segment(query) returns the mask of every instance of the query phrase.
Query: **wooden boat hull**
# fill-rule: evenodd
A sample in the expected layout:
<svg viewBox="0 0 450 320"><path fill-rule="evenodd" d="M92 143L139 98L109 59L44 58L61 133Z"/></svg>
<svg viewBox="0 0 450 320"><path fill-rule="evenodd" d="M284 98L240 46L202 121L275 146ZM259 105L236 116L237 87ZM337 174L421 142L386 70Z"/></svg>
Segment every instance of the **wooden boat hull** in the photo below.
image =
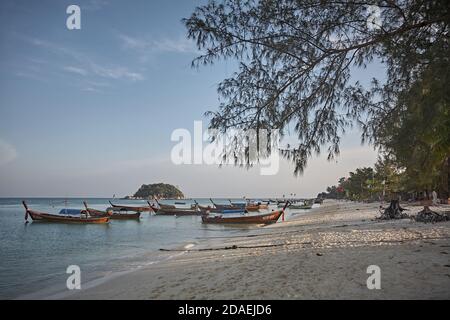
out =
<svg viewBox="0 0 450 320"><path fill-rule="evenodd" d="M188 216L199 215L205 214L201 211L190 209L171 209L157 208L152 206L151 208L155 213L155 215L180 216Z"/></svg>
<svg viewBox="0 0 450 320"><path fill-rule="evenodd" d="M176 206L175 205L171 205L159 204L159 206L163 209L176 209Z"/></svg>
<svg viewBox="0 0 450 320"><path fill-rule="evenodd" d="M276 223L284 211L280 210L278 211L274 211L270 213L259 215L253 215L236 217L208 216L206 215L202 216L202 223L227 224L267 224Z"/></svg>
<svg viewBox="0 0 450 320"><path fill-rule="evenodd" d="M255 211L259 211L260 208L259 205L249 205L244 208L248 211L255 212Z"/></svg>
<svg viewBox="0 0 450 320"><path fill-rule="evenodd" d="M110 214L107 212L102 211L89 208L87 208L87 210L91 216L95 217L110 216L110 219L118 220L133 219L139 219L141 214L141 212L132 213L128 213L112 212L114 213Z"/></svg>
<svg viewBox="0 0 450 320"><path fill-rule="evenodd" d="M154 214L159 215L178 216L199 216L203 214L201 211L189 210L184 210L164 209L160 209Z"/></svg>
<svg viewBox="0 0 450 320"><path fill-rule="evenodd" d="M110 202L109 202L112 207L115 208L119 208L119 210L127 211L142 212L150 211L150 207L145 206L143 207L137 207L121 205L115 205Z"/></svg>
<svg viewBox="0 0 450 320"><path fill-rule="evenodd" d="M150 211L150 208L142 207L137 207L119 206L113 206L116 208L121 208L119 209L125 211L142 212L146 212Z"/></svg>
<svg viewBox="0 0 450 320"><path fill-rule="evenodd" d="M291 209L302 209L306 210L308 209L312 209L312 206L308 205L292 205L288 207Z"/></svg>
<svg viewBox="0 0 450 320"><path fill-rule="evenodd" d="M109 208L105 211L98 210L90 208L88 206L86 202L83 202L87 212L92 216L96 217L109 216L111 220L112 219L118 220L135 219L139 219L141 214L141 212L132 213L132 214L128 213L124 213L120 212L123 210L114 210L118 208Z"/></svg>
<svg viewBox="0 0 450 320"><path fill-rule="evenodd" d="M29 210L27 213L31 217L33 221L43 221L47 222L66 223L72 223L93 224L103 224L109 222L109 216L97 217L80 217L68 216L56 215L38 212Z"/></svg>
<svg viewBox="0 0 450 320"><path fill-rule="evenodd" d="M141 212L137 212L132 214L119 213L115 213L109 218L116 220L120 220L135 219L139 219L141 214Z"/></svg>

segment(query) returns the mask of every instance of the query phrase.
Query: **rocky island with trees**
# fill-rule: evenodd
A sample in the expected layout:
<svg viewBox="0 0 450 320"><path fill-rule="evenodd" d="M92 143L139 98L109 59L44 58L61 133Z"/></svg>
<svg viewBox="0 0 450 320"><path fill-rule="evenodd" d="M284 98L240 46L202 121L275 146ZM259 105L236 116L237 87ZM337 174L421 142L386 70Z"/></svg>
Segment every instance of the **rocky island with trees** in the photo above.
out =
<svg viewBox="0 0 450 320"><path fill-rule="evenodd" d="M129 199L151 199L155 198L174 199L180 199L184 198L184 195L177 187L170 184L160 183L156 183L154 184L143 184L133 196L128 196L124 198Z"/></svg>

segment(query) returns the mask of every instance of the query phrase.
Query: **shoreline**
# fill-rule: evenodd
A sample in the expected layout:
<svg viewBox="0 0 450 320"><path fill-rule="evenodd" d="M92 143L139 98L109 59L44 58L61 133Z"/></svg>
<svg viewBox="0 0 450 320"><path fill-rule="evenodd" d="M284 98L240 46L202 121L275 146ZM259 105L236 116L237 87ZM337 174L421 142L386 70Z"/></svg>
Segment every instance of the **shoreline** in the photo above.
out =
<svg viewBox="0 0 450 320"><path fill-rule="evenodd" d="M284 222L249 231L246 235L203 238L196 239L196 244L190 248L177 247L168 250L168 254L181 253L173 258L116 276L75 292L68 292L62 297L45 297L49 299L62 298L71 299L340 299L450 299L450 222L427 224L405 220L373 220L378 214L378 204L327 201L321 206ZM368 265L378 265L381 269L381 290L369 290L366 285ZM420 211L421 207L407 206L409 214ZM442 206L441 209L449 210L450 206Z"/></svg>

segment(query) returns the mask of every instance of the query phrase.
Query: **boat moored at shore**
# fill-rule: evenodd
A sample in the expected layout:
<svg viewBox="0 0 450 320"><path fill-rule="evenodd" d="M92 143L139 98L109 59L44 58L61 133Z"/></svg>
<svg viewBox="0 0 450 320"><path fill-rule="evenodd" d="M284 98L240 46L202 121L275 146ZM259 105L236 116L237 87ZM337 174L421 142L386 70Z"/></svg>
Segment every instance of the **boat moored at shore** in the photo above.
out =
<svg viewBox="0 0 450 320"><path fill-rule="evenodd" d="M83 210L76 210L80 213L77 216L73 215L53 214L35 211L29 209L25 201L21 201L26 211L25 216L25 221L28 222L28 217L31 217L32 221L36 221L66 223L72 223L95 224L101 224L108 223L110 219L110 215L100 216L102 217L96 217L90 216L88 212Z"/></svg>
<svg viewBox="0 0 450 320"><path fill-rule="evenodd" d="M141 212L128 213L126 210L124 210L117 208L107 208L106 211L105 211L89 208L86 202L84 200L83 202L86 210L89 214L90 215L94 217L110 216L110 219L118 220L133 219L139 219L141 214Z"/></svg>
<svg viewBox="0 0 450 320"><path fill-rule="evenodd" d="M123 209L121 210L127 211L144 212L152 210L147 206L140 206L136 207L134 206L120 205L116 205L109 201L111 207L116 208Z"/></svg>
<svg viewBox="0 0 450 320"><path fill-rule="evenodd" d="M277 211L273 211L269 213L255 215L253 214L250 215L246 214L238 216L229 216L217 215L213 216L205 215L202 216L202 223L227 224L269 224L276 223L280 217L284 214L286 208L289 203L288 201L282 209Z"/></svg>

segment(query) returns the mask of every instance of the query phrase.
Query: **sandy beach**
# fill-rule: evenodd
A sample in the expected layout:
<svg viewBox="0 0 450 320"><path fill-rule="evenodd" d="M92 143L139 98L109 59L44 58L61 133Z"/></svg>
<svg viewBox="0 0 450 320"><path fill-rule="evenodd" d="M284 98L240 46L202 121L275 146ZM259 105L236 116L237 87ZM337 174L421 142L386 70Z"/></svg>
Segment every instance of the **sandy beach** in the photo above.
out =
<svg viewBox="0 0 450 320"><path fill-rule="evenodd" d="M115 277L94 286L88 286L66 296L65 299L450 299L450 222L424 224L407 219L392 221L374 220L379 215L378 204L369 204L329 201L305 215L297 215L285 222L250 231L246 236L200 239L188 248L166 248L168 259L141 269ZM381 290L368 290L366 283L368 277L367 268L371 264L381 268ZM409 214L414 214L424 207L405 205ZM450 209L449 205L431 208L437 211Z"/></svg>

